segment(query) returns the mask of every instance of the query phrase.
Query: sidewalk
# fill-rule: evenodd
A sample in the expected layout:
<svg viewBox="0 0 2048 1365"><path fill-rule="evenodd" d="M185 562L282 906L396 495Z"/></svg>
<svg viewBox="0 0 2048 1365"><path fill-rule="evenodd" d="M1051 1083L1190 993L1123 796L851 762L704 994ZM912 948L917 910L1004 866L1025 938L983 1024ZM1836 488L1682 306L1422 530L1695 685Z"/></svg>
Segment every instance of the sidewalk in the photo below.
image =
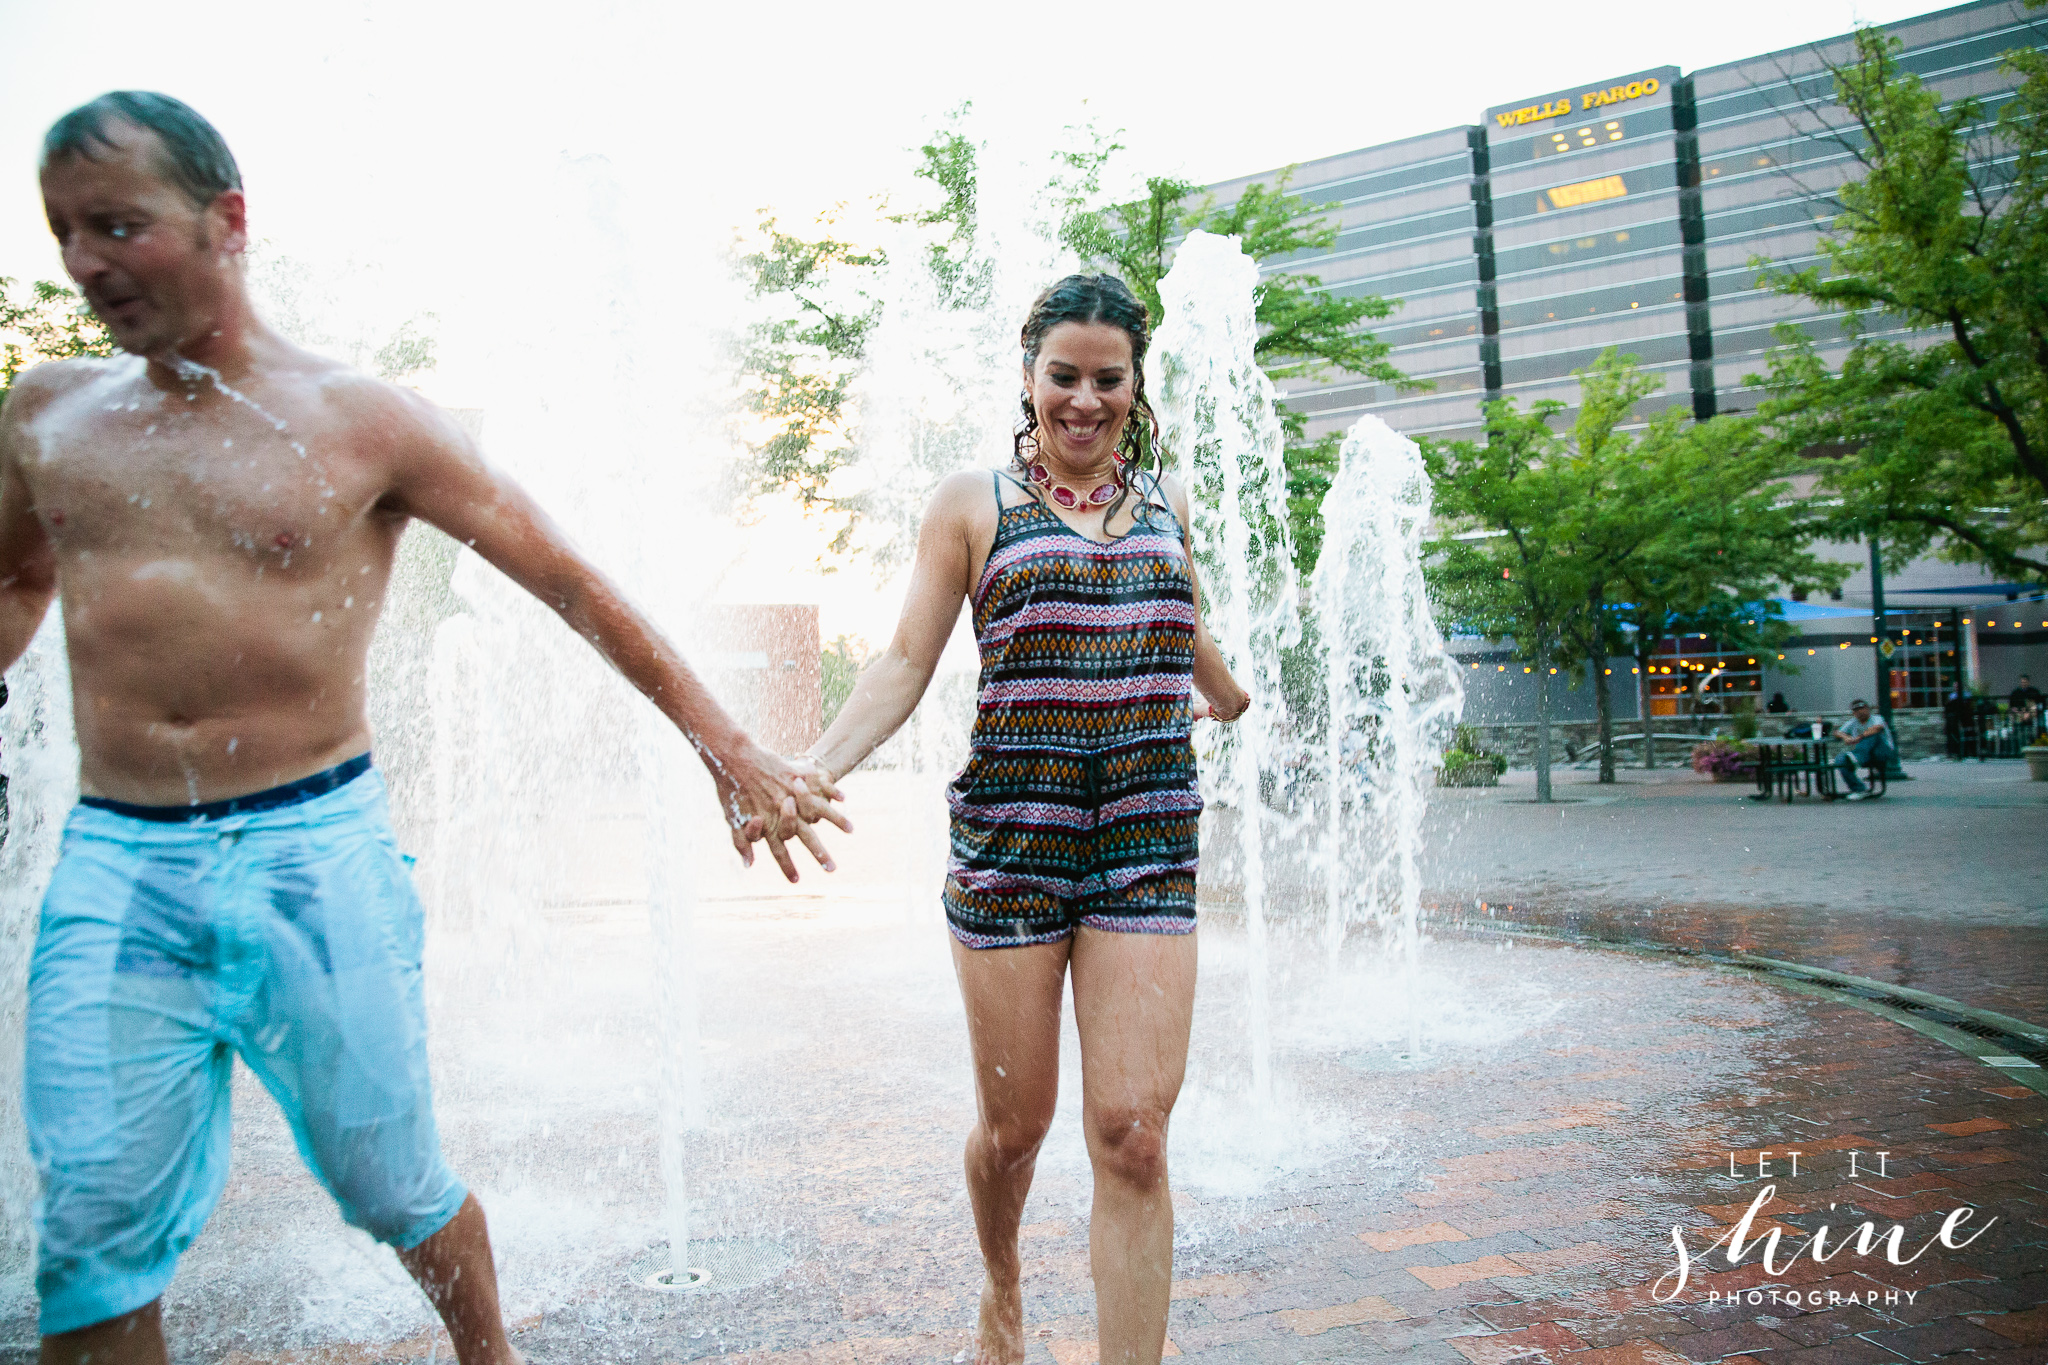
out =
<svg viewBox="0 0 2048 1365"><path fill-rule="evenodd" d="M1437 914L1538 923L1600 938L1636 939L1715 949L1736 947L1943 994L1977 1006L2048 1024L2048 783L2031 783L2021 763L1956 763L1934 760L1905 765L1913 781L1893 784L1884 799L1864 802L1754 802L1747 784L1715 784L1686 769L1621 770L1618 784L1602 787L1592 771L1557 770L1554 806L1533 805L1533 773L1514 771L1495 789L1440 790L1431 812L1424 878Z"/></svg>

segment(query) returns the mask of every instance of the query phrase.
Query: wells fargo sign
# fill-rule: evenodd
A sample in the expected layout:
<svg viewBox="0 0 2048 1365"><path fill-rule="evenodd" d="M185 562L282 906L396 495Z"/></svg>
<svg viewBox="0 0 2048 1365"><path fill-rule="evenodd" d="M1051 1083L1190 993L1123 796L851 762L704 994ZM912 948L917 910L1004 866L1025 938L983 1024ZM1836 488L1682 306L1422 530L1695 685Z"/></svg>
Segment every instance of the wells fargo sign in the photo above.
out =
<svg viewBox="0 0 2048 1365"><path fill-rule="evenodd" d="M1607 87L1559 97L1540 104L1496 112L1493 116L1502 129L1546 120L1632 100L1655 94L1662 88L1659 79L1653 76Z"/></svg>

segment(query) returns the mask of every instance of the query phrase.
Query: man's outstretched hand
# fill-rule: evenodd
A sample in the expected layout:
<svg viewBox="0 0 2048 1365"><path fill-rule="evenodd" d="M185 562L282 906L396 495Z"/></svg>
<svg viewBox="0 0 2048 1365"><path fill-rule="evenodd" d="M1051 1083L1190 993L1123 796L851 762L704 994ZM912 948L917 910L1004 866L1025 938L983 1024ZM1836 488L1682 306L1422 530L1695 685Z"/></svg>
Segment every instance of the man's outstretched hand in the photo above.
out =
<svg viewBox="0 0 2048 1365"><path fill-rule="evenodd" d="M800 879L788 846L788 840L799 840L824 871L837 870L813 825L823 819L850 833L853 825L832 803L844 799L838 787L814 759L785 759L748 740L742 753L725 757L713 771L721 804L731 827L734 847L749 867L754 861L752 842L765 839L778 866L791 883Z"/></svg>

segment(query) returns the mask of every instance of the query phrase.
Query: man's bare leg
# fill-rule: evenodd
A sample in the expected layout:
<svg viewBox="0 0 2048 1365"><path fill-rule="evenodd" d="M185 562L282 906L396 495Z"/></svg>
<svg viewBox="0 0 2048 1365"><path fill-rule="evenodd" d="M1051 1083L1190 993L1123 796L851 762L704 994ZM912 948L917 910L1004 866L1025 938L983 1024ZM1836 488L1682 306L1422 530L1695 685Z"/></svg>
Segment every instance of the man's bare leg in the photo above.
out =
<svg viewBox="0 0 2048 1365"><path fill-rule="evenodd" d="M399 1258L438 1312L448 1330L460 1365L523 1365L523 1358L508 1342L502 1315L484 1211L472 1193L446 1225L410 1250L398 1252Z"/></svg>
<svg viewBox="0 0 2048 1365"><path fill-rule="evenodd" d="M122 1316L70 1332L42 1337L39 1357L41 1365L167 1365L167 1350L160 1323L159 1302L154 1302Z"/></svg>
<svg viewBox="0 0 2048 1365"><path fill-rule="evenodd" d="M977 1333L977 1365L1023 1365L1024 1346L1018 1239L1021 1216L1035 1170L1035 1159L1053 1117L1058 1085L1060 1008L1068 951L1067 942L975 950L954 941L953 951L966 1009L976 1080L978 1119L966 1142L965 1172L986 1272Z"/></svg>
<svg viewBox="0 0 2048 1365"><path fill-rule="evenodd" d="M1094 1176L1089 1255L1096 1290L1101 1365L1157 1365L1162 1354L1171 1291L1174 1219L1167 1173L1167 1124L1182 1085L1190 1037L1197 962L1195 935L1117 933L1081 928L1072 951L1073 987L1082 1054L1085 1132Z"/></svg>

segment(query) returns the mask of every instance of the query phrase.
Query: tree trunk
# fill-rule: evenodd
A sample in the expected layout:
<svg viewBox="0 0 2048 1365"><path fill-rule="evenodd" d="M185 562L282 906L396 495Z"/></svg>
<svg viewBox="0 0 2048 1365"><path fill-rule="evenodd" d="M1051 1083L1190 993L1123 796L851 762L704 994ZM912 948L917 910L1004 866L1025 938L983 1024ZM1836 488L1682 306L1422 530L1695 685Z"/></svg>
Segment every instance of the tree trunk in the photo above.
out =
<svg viewBox="0 0 2048 1365"><path fill-rule="evenodd" d="M1536 801L1546 803L1552 800L1550 765L1551 759L1550 712L1547 680L1550 651L1547 644L1540 642L1535 652L1534 672L1538 689L1536 710L1537 724L1535 756L1536 778Z"/></svg>
<svg viewBox="0 0 2048 1365"><path fill-rule="evenodd" d="M1595 693L1599 752L1598 783L1609 784L1616 782L1613 752L1612 702L1608 684L1604 590L1596 585L1588 594L1587 615L1590 631L1587 652L1591 682Z"/></svg>
<svg viewBox="0 0 2048 1365"><path fill-rule="evenodd" d="M1598 782L1605 784L1616 782L1613 748L1613 710L1604 651L1596 651L1601 655L1593 663L1597 707L1600 751Z"/></svg>
<svg viewBox="0 0 2048 1365"><path fill-rule="evenodd" d="M1654 736L1654 725L1651 712L1649 682L1649 656L1637 655L1636 659L1639 712L1644 743L1643 768L1655 769Z"/></svg>

